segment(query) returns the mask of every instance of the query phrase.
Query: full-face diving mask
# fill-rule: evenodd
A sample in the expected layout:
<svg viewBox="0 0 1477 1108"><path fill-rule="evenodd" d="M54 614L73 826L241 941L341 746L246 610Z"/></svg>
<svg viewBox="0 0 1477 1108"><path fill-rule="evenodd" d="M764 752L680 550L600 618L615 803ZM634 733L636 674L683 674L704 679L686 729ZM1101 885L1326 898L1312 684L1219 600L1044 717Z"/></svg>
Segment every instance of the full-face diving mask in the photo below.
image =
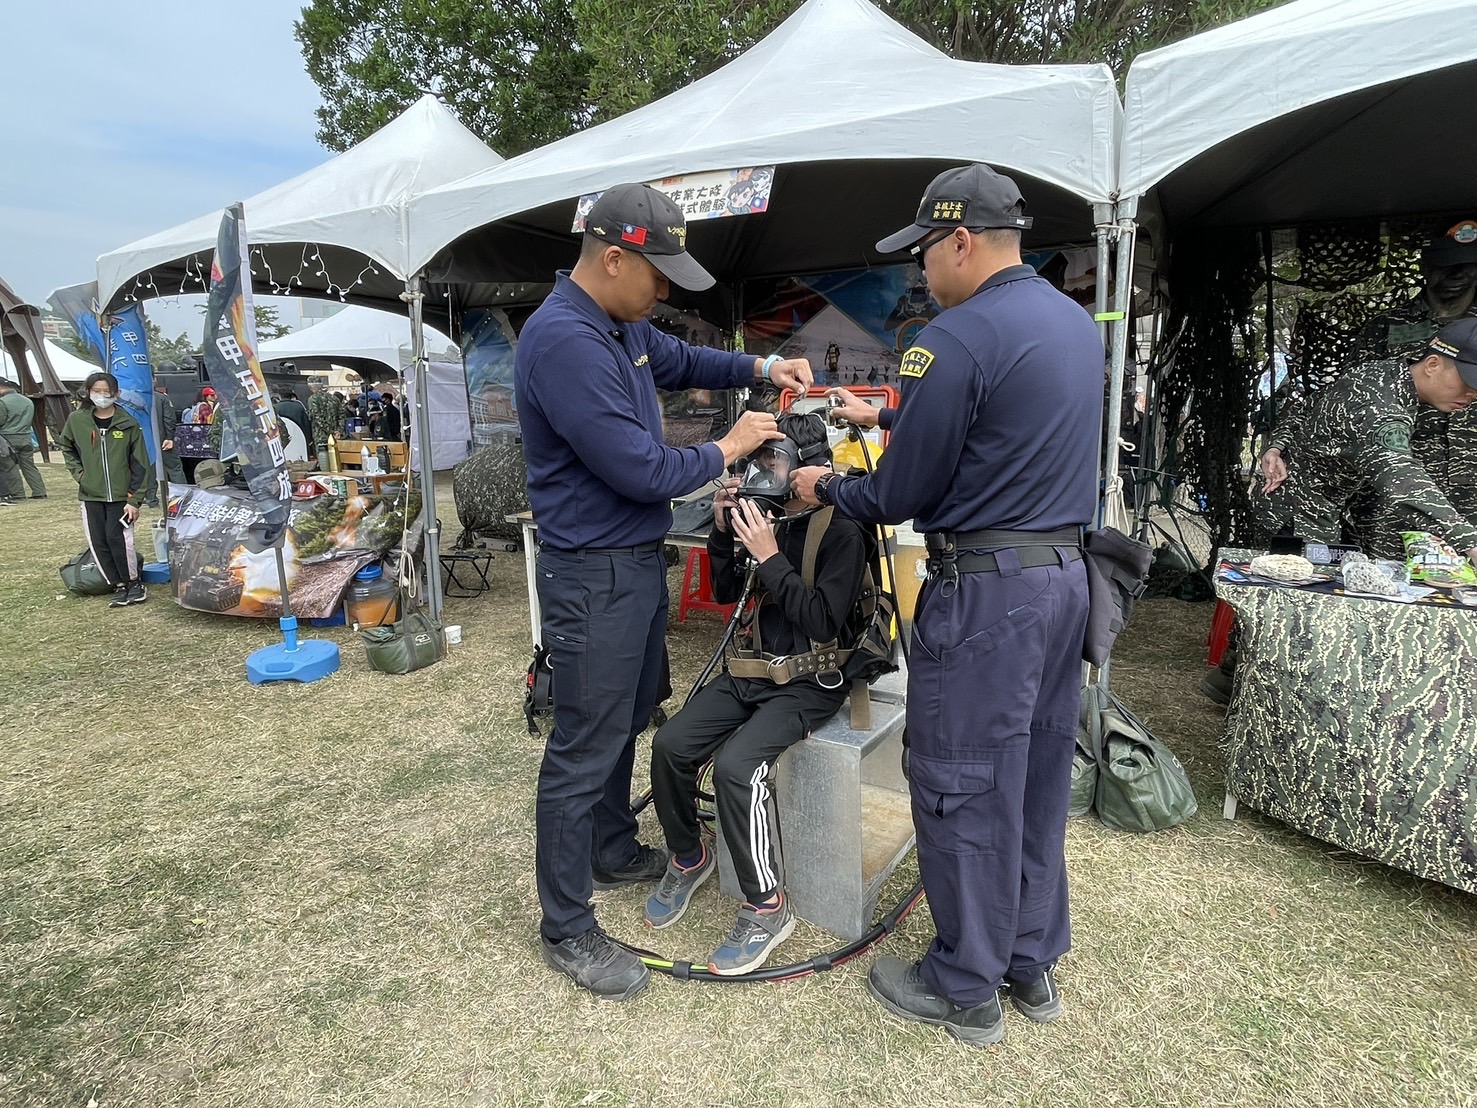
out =
<svg viewBox="0 0 1477 1108"><path fill-rule="evenodd" d="M747 458L741 482L735 494L739 497L759 501L766 507L781 511L792 496L791 480L793 472L804 465L811 464L829 449L825 439L802 451L791 438L786 437L766 443Z"/></svg>

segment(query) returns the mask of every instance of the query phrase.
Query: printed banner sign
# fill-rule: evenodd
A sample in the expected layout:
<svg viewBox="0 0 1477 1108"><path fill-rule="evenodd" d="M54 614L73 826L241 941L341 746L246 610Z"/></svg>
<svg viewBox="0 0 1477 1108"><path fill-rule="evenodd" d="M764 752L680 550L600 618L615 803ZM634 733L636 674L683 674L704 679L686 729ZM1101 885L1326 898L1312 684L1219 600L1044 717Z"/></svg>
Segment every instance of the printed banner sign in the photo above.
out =
<svg viewBox="0 0 1477 1108"><path fill-rule="evenodd" d="M168 508L171 585L178 604L196 611L272 619L282 615L281 594L274 550L255 548L252 540L262 523L261 505L251 493L227 487L204 489L171 483ZM322 495L292 501L282 541L283 561L293 613L304 618L326 618L334 613L356 570L386 555L400 538L404 520L404 498ZM419 512L419 496L410 501L414 514Z"/></svg>
<svg viewBox="0 0 1477 1108"><path fill-rule="evenodd" d="M769 165L689 174L648 182L651 187L669 196L681 209L688 223L699 220L763 213L768 210L773 186L775 166ZM601 193L583 195L578 202L572 232L583 233L586 217Z"/></svg>
<svg viewBox="0 0 1477 1108"><path fill-rule="evenodd" d="M252 298L243 207L237 203L226 210L221 223L212 268L203 347L206 366L218 403L215 419L223 422L221 458L237 461L260 508L260 518L253 526L252 538L258 550L277 544L286 525L292 489L281 432L256 353L255 319Z"/></svg>
<svg viewBox="0 0 1477 1108"><path fill-rule="evenodd" d="M146 329L138 304L130 304L106 318L107 368L119 382L118 399L123 408L141 424L151 464L157 462L157 444L152 425L153 395L152 369L148 350Z"/></svg>

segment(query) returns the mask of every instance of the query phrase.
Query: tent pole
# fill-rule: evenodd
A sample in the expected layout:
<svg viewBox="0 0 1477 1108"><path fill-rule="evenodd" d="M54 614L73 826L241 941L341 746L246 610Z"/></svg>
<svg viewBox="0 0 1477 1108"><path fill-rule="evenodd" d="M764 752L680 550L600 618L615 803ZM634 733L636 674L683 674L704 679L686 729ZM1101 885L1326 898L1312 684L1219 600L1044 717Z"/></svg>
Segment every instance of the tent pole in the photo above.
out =
<svg viewBox="0 0 1477 1108"><path fill-rule="evenodd" d="M1095 266L1096 279L1095 284L1094 318L1105 353L1109 347L1110 329L1108 319L1108 283L1105 276L1111 271L1110 237L1114 229L1112 205L1094 205L1097 250ZM1094 525L1100 527L1105 523L1103 474L1104 439L1100 438L1097 456L1097 479L1099 491L1098 505Z"/></svg>
<svg viewBox="0 0 1477 1108"><path fill-rule="evenodd" d="M1104 496L1111 495L1118 478L1118 440L1121 429L1121 409L1124 381L1136 227L1132 217L1119 220L1113 309L1110 330L1109 363L1109 393L1103 464Z"/></svg>
<svg viewBox="0 0 1477 1108"><path fill-rule="evenodd" d="M1135 221L1129 216L1118 221L1117 247L1113 313L1110 329L1109 366L1109 393L1103 461L1103 505L1118 493L1118 440L1121 429L1121 411L1130 309L1132 297L1133 257L1136 240ZM1099 669L1098 684L1104 695L1110 689L1110 656Z"/></svg>
<svg viewBox="0 0 1477 1108"><path fill-rule="evenodd" d="M407 279L405 293L401 298L408 303L411 326L412 354L415 377L415 424L414 437L419 446L419 452L427 596L431 617L439 621L443 604L440 573L439 530L435 500L434 479L430 446L430 419L427 401L428 381L426 366L421 279L418 275Z"/></svg>

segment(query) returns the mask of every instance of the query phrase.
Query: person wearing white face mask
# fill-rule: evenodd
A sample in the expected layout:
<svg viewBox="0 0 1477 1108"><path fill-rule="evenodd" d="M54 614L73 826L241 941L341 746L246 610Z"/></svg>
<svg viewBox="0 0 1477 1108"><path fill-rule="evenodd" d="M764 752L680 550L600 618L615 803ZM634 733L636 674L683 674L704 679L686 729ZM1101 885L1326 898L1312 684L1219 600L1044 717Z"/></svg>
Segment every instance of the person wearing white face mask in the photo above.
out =
<svg viewBox="0 0 1477 1108"><path fill-rule="evenodd" d="M90 375L84 388L90 402L68 416L58 441L70 474L78 481L84 531L94 559L106 579L116 587L109 606L119 607L147 600L147 592L139 577L140 562L134 546L133 529L148 480L148 457L141 426L128 412L117 406L118 382L111 374L100 372Z"/></svg>

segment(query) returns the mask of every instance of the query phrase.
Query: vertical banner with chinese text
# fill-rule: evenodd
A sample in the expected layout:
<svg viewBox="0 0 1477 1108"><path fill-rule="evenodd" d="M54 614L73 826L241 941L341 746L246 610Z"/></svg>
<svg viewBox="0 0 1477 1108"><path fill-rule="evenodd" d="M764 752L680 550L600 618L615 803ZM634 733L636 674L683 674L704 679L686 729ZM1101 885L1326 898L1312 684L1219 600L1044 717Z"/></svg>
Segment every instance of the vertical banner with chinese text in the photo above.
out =
<svg viewBox="0 0 1477 1108"><path fill-rule="evenodd" d="M236 457L263 517L251 530L253 538L264 547L277 544L285 531L292 492L280 430L256 353L255 328L243 207L239 203L227 209L221 222L212 270L203 347L207 371L218 398L217 420L224 420L222 458Z"/></svg>
<svg viewBox="0 0 1477 1108"><path fill-rule="evenodd" d="M138 305L134 302L105 317L108 369L118 381L118 401L141 425L151 465L157 460L157 445L152 416L154 391L146 328Z"/></svg>

